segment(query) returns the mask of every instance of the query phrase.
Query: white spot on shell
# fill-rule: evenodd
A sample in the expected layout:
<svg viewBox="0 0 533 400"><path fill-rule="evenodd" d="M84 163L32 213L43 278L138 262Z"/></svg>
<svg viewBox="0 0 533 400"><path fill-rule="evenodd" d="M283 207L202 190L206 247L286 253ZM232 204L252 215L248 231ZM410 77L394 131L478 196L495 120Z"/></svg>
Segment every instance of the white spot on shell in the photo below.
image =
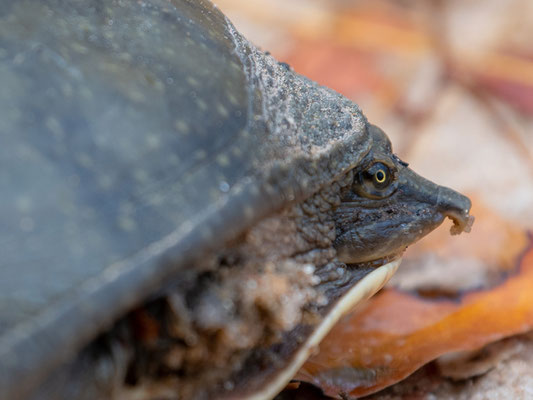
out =
<svg viewBox="0 0 533 400"><path fill-rule="evenodd" d="M93 161L89 155L85 153L82 153L77 156L77 160L82 167L88 168L92 167L94 165Z"/></svg>
<svg viewBox="0 0 533 400"><path fill-rule="evenodd" d="M120 269L118 268L107 268L103 273L103 278L104 282L110 282L115 280L120 274Z"/></svg>
<svg viewBox="0 0 533 400"><path fill-rule="evenodd" d="M16 201L16 208L17 208L19 212L25 213L30 211L32 207L32 202L31 198L26 196L21 196L23 197L19 197Z"/></svg>
<svg viewBox="0 0 533 400"><path fill-rule="evenodd" d="M168 162L173 165L178 165L180 160L180 158L175 154L171 154L168 159Z"/></svg>
<svg viewBox="0 0 533 400"><path fill-rule="evenodd" d="M220 154L217 158L217 162L220 166L225 167L229 165L230 161L227 155L224 154Z"/></svg>
<svg viewBox="0 0 533 400"><path fill-rule="evenodd" d="M105 189L109 189L112 185L113 183L113 179L108 175L102 175L98 180L99 185L103 188Z"/></svg>
<svg viewBox="0 0 533 400"><path fill-rule="evenodd" d="M71 97L73 92L72 86L67 82L65 82L65 83L61 85L61 90L62 94L66 97Z"/></svg>
<svg viewBox="0 0 533 400"><path fill-rule="evenodd" d="M207 157L207 153L203 150L199 149L201 150L197 150L194 155L195 159L200 160L202 160L206 158Z"/></svg>
<svg viewBox="0 0 533 400"><path fill-rule="evenodd" d="M14 65L18 65L22 64L25 60L25 57L23 53L20 53L16 55L15 56L13 59L13 63Z"/></svg>
<svg viewBox="0 0 533 400"><path fill-rule="evenodd" d="M159 193L155 193L151 195L150 196L147 201L148 201L149 204L155 206L162 204L164 200L164 196L161 194Z"/></svg>
<svg viewBox="0 0 533 400"><path fill-rule="evenodd" d="M255 214L253 208L252 208L249 206L245 206L244 209L244 214L247 219L251 219L254 215Z"/></svg>
<svg viewBox="0 0 533 400"><path fill-rule="evenodd" d="M197 87L198 85L199 87L199 81L194 78L189 76L189 77L186 78L186 82L191 86Z"/></svg>
<svg viewBox="0 0 533 400"><path fill-rule="evenodd" d="M72 50L80 54L86 54L88 53L88 49L87 47L75 42L72 42L71 45Z"/></svg>
<svg viewBox="0 0 533 400"><path fill-rule="evenodd" d="M175 53L174 49L173 49L169 47L168 47L164 49L164 51L166 54L166 55L170 56L174 56L175 54Z"/></svg>
<svg viewBox="0 0 533 400"><path fill-rule="evenodd" d="M189 133L189 127L186 121L180 119L175 121L174 125L177 131L183 134L185 134Z"/></svg>
<svg viewBox="0 0 533 400"><path fill-rule="evenodd" d="M50 116L46 119L45 124L46 126L52 133L56 138L60 138L64 137L64 132L59 122L56 117Z"/></svg>
<svg viewBox="0 0 533 400"><path fill-rule="evenodd" d="M238 157L242 155L242 151L239 147L235 146L232 149L232 154Z"/></svg>
<svg viewBox="0 0 533 400"><path fill-rule="evenodd" d="M21 218L19 225L21 230L24 232L29 232L33 231L35 224L33 219L29 217L23 217L25 218Z"/></svg>
<svg viewBox="0 0 533 400"><path fill-rule="evenodd" d="M125 201L123 202L121 202L119 206L119 213L124 214L129 214L133 212L134 208L133 204L131 202Z"/></svg>
<svg viewBox="0 0 533 400"><path fill-rule="evenodd" d="M225 181L221 181L223 182L220 182L219 187L220 191L224 192L222 193L227 193L230 189L230 185Z"/></svg>
<svg viewBox="0 0 533 400"><path fill-rule="evenodd" d="M136 229L136 223L132 218L125 216L120 216L117 221L119 226L123 231L130 232Z"/></svg>
<svg viewBox="0 0 533 400"><path fill-rule="evenodd" d="M265 184L264 187L265 191L269 194L271 195L275 193L275 189L274 186L273 186L269 184Z"/></svg>
<svg viewBox="0 0 533 400"><path fill-rule="evenodd" d="M136 180L139 182L146 182L149 178L148 172L142 169L138 169L136 170L135 170L133 175L134 175L135 180Z"/></svg>
<svg viewBox="0 0 533 400"><path fill-rule="evenodd" d="M91 90L87 87L83 87L81 88L80 89L80 93L81 97L82 97L87 100L91 100L93 98L93 94Z"/></svg>
<svg viewBox="0 0 533 400"><path fill-rule="evenodd" d="M119 54L119 58L124 61L127 62L131 62L133 58L130 53L125 52L123 52Z"/></svg>
<svg viewBox="0 0 533 400"><path fill-rule="evenodd" d="M230 103L234 105L238 105L238 103L237 99L233 94L229 93L227 97Z"/></svg>
<svg viewBox="0 0 533 400"><path fill-rule="evenodd" d="M153 134L149 135L148 135L146 139L147 144L150 149L155 149L159 147L160 147L160 139L157 135Z"/></svg>
<svg viewBox="0 0 533 400"><path fill-rule="evenodd" d="M196 102L197 106L203 111L207 111L208 106L207 105L203 100L199 99L197 99Z"/></svg>
<svg viewBox="0 0 533 400"><path fill-rule="evenodd" d="M144 95L141 91L134 89L130 88L130 89L127 94L129 99L132 101L137 102L141 102L145 100L145 96Z"/></svg>
<svg viewBox="0 0 533 400"><path fill-rule="evenodd" d="M221 104L217 104L216 108L218 113L224 118L227 118L229 114L228 110Z"/></svg>

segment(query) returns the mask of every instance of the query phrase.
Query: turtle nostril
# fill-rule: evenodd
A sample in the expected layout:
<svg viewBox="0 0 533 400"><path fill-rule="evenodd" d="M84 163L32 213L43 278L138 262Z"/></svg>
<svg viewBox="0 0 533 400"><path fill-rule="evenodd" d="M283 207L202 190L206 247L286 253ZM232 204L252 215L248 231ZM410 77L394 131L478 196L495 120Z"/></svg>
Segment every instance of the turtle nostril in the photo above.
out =
<svg viewBox="0 0 533 400"><path fill-rule="evenodd" d="M454 224L450 231L452 235L460 234L462 232L469 232L474 221L474 217L470 215L471 203L469 198L451 189L444 187L440 187L438 192L437 205L441 213L453 220Z"/></svg>

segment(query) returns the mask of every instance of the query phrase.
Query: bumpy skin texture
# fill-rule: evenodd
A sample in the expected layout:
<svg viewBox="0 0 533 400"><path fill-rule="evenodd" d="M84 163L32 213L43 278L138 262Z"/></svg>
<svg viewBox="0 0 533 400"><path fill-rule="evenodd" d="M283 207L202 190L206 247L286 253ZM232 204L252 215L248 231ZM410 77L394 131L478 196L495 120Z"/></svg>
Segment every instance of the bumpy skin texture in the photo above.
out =
<svg viewBox="0 0 533 400"><path fill-rule="evenodd" d="M171 277L191 274L193 259L221 247L260 218L291 202L301 201L357 164L370 145L365 120L358 107L339 95L298 76L256 50L240 37L222 14L206 1L156 0L150 2L29 0L0 3L0 189L2 194L0 236L0 398L18 398L39 384L53 368L72 358L78 349L125 311L161 287Z"/></svg>

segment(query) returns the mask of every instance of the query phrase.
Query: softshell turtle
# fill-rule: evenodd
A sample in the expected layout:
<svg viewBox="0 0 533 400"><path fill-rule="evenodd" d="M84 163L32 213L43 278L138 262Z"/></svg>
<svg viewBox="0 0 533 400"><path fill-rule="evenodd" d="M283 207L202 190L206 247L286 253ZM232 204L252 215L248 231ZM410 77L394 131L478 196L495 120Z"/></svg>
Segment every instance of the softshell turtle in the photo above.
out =
<svg viewBox="0 0 533 400"><path fill-rule="evenodd" d="M368 123L358 107L345 98L298 75L245 40L219 10L206 0L5 0L0 5L0 399L34 398L273 398L342 313L380 288L397 268L403 250L451 216L456 233L470 228L469 199L423 179L393 154L389 140L380 129Z"/></svg>

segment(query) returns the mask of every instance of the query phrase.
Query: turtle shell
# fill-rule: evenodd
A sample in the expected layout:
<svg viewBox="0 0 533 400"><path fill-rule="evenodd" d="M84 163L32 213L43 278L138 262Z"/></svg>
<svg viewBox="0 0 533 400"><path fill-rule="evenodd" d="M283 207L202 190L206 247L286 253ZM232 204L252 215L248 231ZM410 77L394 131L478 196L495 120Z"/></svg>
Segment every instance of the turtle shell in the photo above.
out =
<svg viewBox="0 0 533 400"><path fill-rule="evenodd" d="M118 0L3 0L0 9L0 254L0 399L21 398L119 316L162 286L164 282L193 267L195 258L221 247L260 219L291 203L304 199L356 165L371 145L365 120L358 107L346 99L299 76L249 44L211 3L201 0L122 1Z"/></svg>

